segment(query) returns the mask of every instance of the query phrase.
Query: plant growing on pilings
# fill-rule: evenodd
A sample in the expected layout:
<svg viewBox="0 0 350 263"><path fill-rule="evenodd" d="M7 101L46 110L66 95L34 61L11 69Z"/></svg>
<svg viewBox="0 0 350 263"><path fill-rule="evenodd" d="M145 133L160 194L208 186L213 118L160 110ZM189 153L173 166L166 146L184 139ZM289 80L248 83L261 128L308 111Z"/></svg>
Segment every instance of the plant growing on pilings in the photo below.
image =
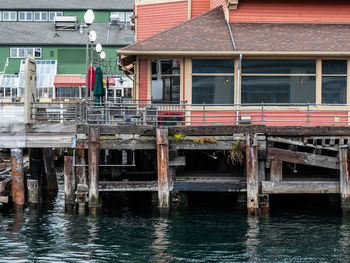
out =
<svg viewBox="0 0 350 263"><path fill-rule="evenodd" d="M206 143L209 143L216 144L217 142L218 141L210 137L203 137L199 139L193 139L193 143L196 144L202 144L202 145Z"/></svg>
<svg viewBox="0 0 350 263"><path fill-rule="evenodd" d="M228 150L227 161L228 162L232 161L230 162L234 165L236 165L238 164L242 166L244 162L245 158L245 143L238 139L236 143L231 146L231 150Z"/></svg>
<svg viewBox="0 0 350 263"><path fill-rule="evenodd" d="M178 141L187 135L181 134L174 134L174 137L176 141Z"/></svg>

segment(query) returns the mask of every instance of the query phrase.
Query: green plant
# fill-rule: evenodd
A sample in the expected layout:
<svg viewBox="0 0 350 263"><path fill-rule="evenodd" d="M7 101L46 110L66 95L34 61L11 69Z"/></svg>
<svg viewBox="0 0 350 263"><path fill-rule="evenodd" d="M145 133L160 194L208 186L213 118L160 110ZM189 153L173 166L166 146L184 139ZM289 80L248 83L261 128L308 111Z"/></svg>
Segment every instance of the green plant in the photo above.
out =
<svg viewBox="0 0 350 263"><path fill-rule="evenodd" d="M186 136L183 134L174 134L174 137L176 141L178 141L184 137Z"/></svg>
<svg viewBox="0 0 350 263"><path fill-rule="evenodd" d="M244 162L245 158L245 143L238 139L236 144L234 144L231 146L231 150L228 150L227 161L228 163L230 160L233 165L237 165L238 164L242 166Z"/></svg>
<svg viewBox="0 0 350 263"><path fill-rule="evenodd" d="M203 137L199 139L193 139L193 143L196 144L201 144L203 145L205 143L209 143L216 144L217 142L218 141L209 137Z"/></svg>

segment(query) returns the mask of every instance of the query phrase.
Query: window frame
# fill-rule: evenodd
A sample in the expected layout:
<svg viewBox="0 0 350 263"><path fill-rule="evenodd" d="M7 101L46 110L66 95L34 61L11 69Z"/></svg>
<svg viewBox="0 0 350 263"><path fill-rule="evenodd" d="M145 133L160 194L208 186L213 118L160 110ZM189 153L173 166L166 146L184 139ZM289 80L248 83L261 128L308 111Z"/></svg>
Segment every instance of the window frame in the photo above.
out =
<svg viewBox="0 0 350 263"><path fill-rule="evenodd" d="M63 11L49 11L48 14L48 21L54 21L54 17L57 16L63 16L64 15ZM53 19L50 18L52 13L54 14L54 15ZM61 14L62 15L57 15L57 14Z"/></svg>
<svg viewBox="0 0 350 263"><path fill-rule="evenodd" d="M10 58L13 59L21 59L25 58L28 53L27 49L28 50L32 50L34 59L35 58L38 59L42 58L42 48L40 47L10 47ZM36 56L35 54L36 50L40 50L40 56ZM20 49L24 49L24 54L22 57L20 54ZM16 50L16 56L13 56L12 53L13 50Z"/></svg>
<svg viewBox="0 0 350 263"><path fill-rule="evenodd" d="M19 11L18 14L18 21L22 22L25 21L33 21L33 12L29 11ZM27 19L27 14L28 14L30 13L32 17L31 19ZM25 14L24 15L24 18L23 21L20 17L21 13Z"/></svg>
<svg viewBox="0 0 350 263"><path fill-rule="evenodd" d="M2 21L8 22L12 22L17 21L17 12L15 11L2 11ZM8 13L9 17L10 18L6 19L4 17L5 13ZM15 14L15 18L13 19L11 19L11 12L13 15L13 13Z"/></svg>
<svg viewBox="0 0 350 263"><path fill-rule="evenodd" d="M48 21L49 17L48 16L48 12L46 11L34 11L33 14L33 21L38 22L44 22ZM35 14L38 13L40 14L40 18L38 21L35 17ZM46 16L46 20L43 20L42 17L45 12Z"/></svg>

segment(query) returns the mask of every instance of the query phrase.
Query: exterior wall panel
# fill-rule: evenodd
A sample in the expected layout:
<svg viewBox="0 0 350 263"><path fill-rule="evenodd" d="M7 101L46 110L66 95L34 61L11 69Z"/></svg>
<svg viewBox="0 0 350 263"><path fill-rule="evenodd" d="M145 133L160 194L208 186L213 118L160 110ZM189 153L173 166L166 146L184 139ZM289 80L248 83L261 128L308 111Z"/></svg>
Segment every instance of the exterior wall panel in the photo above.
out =
<svg viewBox="0 0 350 263"><path fill-rule="evenodd" d="M290 0L280 1L275 0L271 1L253 0L248 0L240 2L237 10L230 10L230 22L250 22L257 23L261 22L270 23L350 23L350 1L314 1L310 0L304 1L294 1Z"/></svg>
<svg viewBox="0 0 350 263"><path fill-rule="evenodd" d="M192 18L210 10L210 0L193 0L191 1L192 5L191 10Z"/></svg>
<svg viewBox="0 0 350 263"><path fill-rule="evenodd" d="M146 59L141 59L139 63L139 99L142 100L147 100L148 88L148 60Z"/></svg>
<svg viewBox="0 0 350 263"><path fill-rule="evenodd" d="M213 9L221 5L224 7L226 3L226 0L210 0L210 9Z"/></svg>
<svg viewBox="0 0 350 263"><path fill-rule="evenodd" d="M156 4L144 5L137 5L137 41L140 41L155 34L178 24L187 20L188 18L188 4L187 0L182 2L176 2Z"/></svg>

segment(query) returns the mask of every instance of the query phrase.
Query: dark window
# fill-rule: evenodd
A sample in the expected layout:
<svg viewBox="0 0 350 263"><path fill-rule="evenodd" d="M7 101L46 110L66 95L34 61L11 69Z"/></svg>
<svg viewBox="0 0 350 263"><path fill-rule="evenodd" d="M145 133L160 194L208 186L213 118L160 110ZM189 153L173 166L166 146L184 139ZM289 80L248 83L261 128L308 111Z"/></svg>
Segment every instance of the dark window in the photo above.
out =
<svg viewBox="0 0 350 263"><path fill-rule="evenodd" d="M180 59L175 59L173 60L152 60L152 102L179 102L180 98Z"/></svg>
<svg viewBox="0 0 350 263"><path fill-rule="evenodd" d="M192 103L195 104L234 104L234 76L192 76Z"/></svg>
<svg viewBox="0 0 350 263"><path fill-rule="evenodd" d="M347 61L345 60L323 60L322 63L322 74L347 74Z"/></svg>
<svg viewBox="0 0 350 263"><path fill-rule="evenodd" d="M286 76L242 76L242 103L309 103L315 103L316 78L313 76L302 77Z"/></svg>
<svg viewBox="0 0 350 263"><path fill-rule="evenodd" d="M323 60L322 63L322 103L327 104L346 104L347 82L347 60Z"/></svg>
<svg viewBox="0 0 350 263"><path fill-rule="evenodd" d="M242 60L242 73L257 74L316 74L316 60Z"/></svg>
<svg viewBox="0 0 350 263"><path fill-rule="evenodd" d="M225 59L195 59L193 60L192 61L192 66L193 70L192 73L230 73L234 74L234 60L230 59L231 60Z"/></svg>

